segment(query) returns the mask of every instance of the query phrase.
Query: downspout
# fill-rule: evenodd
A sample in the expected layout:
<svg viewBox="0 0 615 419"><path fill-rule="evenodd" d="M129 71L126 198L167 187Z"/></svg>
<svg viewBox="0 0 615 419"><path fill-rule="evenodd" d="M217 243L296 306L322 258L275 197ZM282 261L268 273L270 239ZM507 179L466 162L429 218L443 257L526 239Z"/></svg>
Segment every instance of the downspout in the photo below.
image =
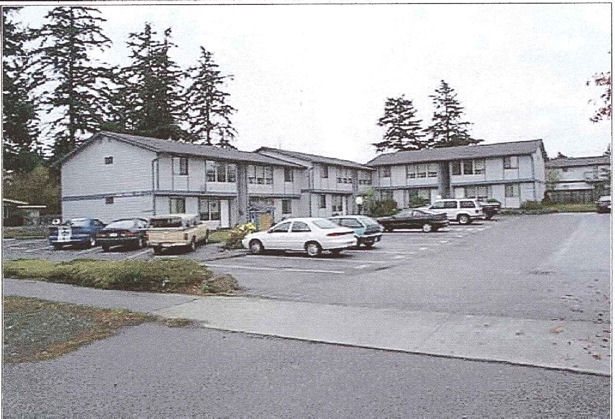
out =
<svg viewBox="0 0 615 419"><path fill-rule="evenodd" d="M159 156L157 155L158 156L151 161L152 179L152 207L153 213L152 215L156 216L156 198L155 193L157 184L156 179L157 181L156 176L154 168L154 163L156 163L156 168L159 160Z"/></svg>
<svg viewBox="0 0 615 419"><path fill-rule="evenodd" d="M313 173L313 166L312 166L308 168L308 195L309 213L309 217L312 217L312 192L314 184Z"/></svg>

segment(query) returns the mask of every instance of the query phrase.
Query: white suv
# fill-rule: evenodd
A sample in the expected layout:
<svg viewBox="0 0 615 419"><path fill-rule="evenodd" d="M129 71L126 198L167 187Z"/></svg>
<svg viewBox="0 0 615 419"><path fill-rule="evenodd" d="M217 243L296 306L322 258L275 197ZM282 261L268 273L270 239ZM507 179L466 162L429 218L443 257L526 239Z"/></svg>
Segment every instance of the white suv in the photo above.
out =
<svg viewBox="0 0 615 419"><path fill-rule="evenodd" d="M473 221L479 219L484 219L485 217L483 210L479 202L474 199L442 199L433 202L428 208L430 210L437 213L446 213L447 217L450 221L456 221L462 224L469 224Z"/></svg>

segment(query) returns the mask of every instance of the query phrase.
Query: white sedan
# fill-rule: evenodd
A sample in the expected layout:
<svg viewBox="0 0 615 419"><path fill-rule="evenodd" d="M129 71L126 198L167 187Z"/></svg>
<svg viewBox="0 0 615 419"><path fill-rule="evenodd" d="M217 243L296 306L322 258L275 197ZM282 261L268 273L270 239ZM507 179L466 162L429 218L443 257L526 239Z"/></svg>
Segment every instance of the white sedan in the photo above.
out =
<svg viewBox="0 0 615 419"><path fill-rule="evenodd" d="M306 251L312 257L320 255L322 251L329 251L336 253L356 245L357 241L353 230L338 225L324 218L295 218L282 221L266 231L248 234L242 241L242 245L255 255L266 249L275 250Z"/></svg>

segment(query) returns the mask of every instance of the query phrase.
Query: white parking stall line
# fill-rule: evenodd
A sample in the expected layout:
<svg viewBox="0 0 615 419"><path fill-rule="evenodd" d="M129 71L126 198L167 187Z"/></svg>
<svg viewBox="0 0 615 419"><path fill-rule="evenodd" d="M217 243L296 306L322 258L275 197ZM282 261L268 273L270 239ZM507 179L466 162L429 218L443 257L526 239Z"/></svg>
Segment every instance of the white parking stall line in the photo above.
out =
<svg viewBox="0 0 615 419"><path fill-rule="evenodd" d="M332 259L314 258L314 259L306 257L302 257L282 256L282 260L291 260L314 261L316 262L326 260L327 262L331 262L338 263L336 262L356 264L357 262L356 260L352 260L338 259L339 258ZM269 256L249 255L245 258L256 258L264 260L274 260ZM373 264L386 263L386 261L365 261L361 260L360 263L369 263ZM360 253L365 254L365 251L345 251L347 252Z"/></svg>
<svg viewBox="0 0 615 419"><path fill-rule="evenodd" d="M370 265L364 264L356 266L355 265L354 269L363 269L369 266Z"/></svg>
<svg viewBox="0 0 615 419"><path fill-rule="evenodd" d="M26 247L16 247L18 246L12 247L8 247L7 245L8 249L13 250L20 250L29 249Z"/></svg>
<svg viewBox="0 0 615 419"><path fill-rule="evenodd" d="M237 265L215 264L205 264L205 266L210 267L226 269L244 269L249 270L272 271L280 271L295 272L318 273L342 274L346 273L343 271L327 270L309 269L287 268L260 267L250 266Z"/></svg>
<svg viewBox="0 0 615 419"><path fill-rule="evenodd" d="M440 243L445 244L450 242L447 240L441 240Z"/></svg>
<svg viewBox="0 0 615 419"><path fill-rule="evenodd" d="M45 246L45 247L30 249L24 251L24 253L30 253L37 252L43 250L49 250L50 248L50 246ZM10 250L22 249L22 248L13 248Z"/></svg>
<svg viewBox="0 0 615 419"><path fill-rule="evenodd" d="M144 254L152 252L151 251L150 249L146 249L142 251L128 257L125 259L128 260L133 259Z"/></svg>
<svg viewBox="0 0 615 419"><path fill-rule="evenodd" d="M419 250L424 251L424 250L428 250L430 248L428 247L420 247Z"/></svg>
<svg viewBox="0 0 615 419"><path fill-rule="evenodd" d="M92 248L80 251L77 254L79 255L92 252L97 250L101 250L101 248L96 247L92 247Z"/></svg>

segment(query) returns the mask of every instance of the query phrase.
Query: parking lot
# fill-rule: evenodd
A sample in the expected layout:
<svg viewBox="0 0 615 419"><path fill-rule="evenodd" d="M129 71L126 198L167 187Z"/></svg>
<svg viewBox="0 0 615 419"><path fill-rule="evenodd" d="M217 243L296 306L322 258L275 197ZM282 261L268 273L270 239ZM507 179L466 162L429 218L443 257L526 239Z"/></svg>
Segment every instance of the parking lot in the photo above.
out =
<svg viewBox="0 0 615 419"><path fill-rule="evenodd" d="M44 240L4 240L3 255L5 259L26 258L43 258L55 261L65 261L77 258L90 258L110 260L147 259L162 257L184 257L201 261L217 273L230 273L238 280L244 295L288 300L370 307L544 319L560 319L603 322L609 320L610 300L610 216L605 214L585 213L513 217L501 217L464 226L456 224L435 233L424 233L418 230L401 230L384 234L382 240L372 249L349 249L338 255L324 254L316 259L300 253L250 255L245 251L221 252L218 244L207 244L190 253L177 252L155 257L151 249L101 251L101 247L54 250Z"/></svg>

